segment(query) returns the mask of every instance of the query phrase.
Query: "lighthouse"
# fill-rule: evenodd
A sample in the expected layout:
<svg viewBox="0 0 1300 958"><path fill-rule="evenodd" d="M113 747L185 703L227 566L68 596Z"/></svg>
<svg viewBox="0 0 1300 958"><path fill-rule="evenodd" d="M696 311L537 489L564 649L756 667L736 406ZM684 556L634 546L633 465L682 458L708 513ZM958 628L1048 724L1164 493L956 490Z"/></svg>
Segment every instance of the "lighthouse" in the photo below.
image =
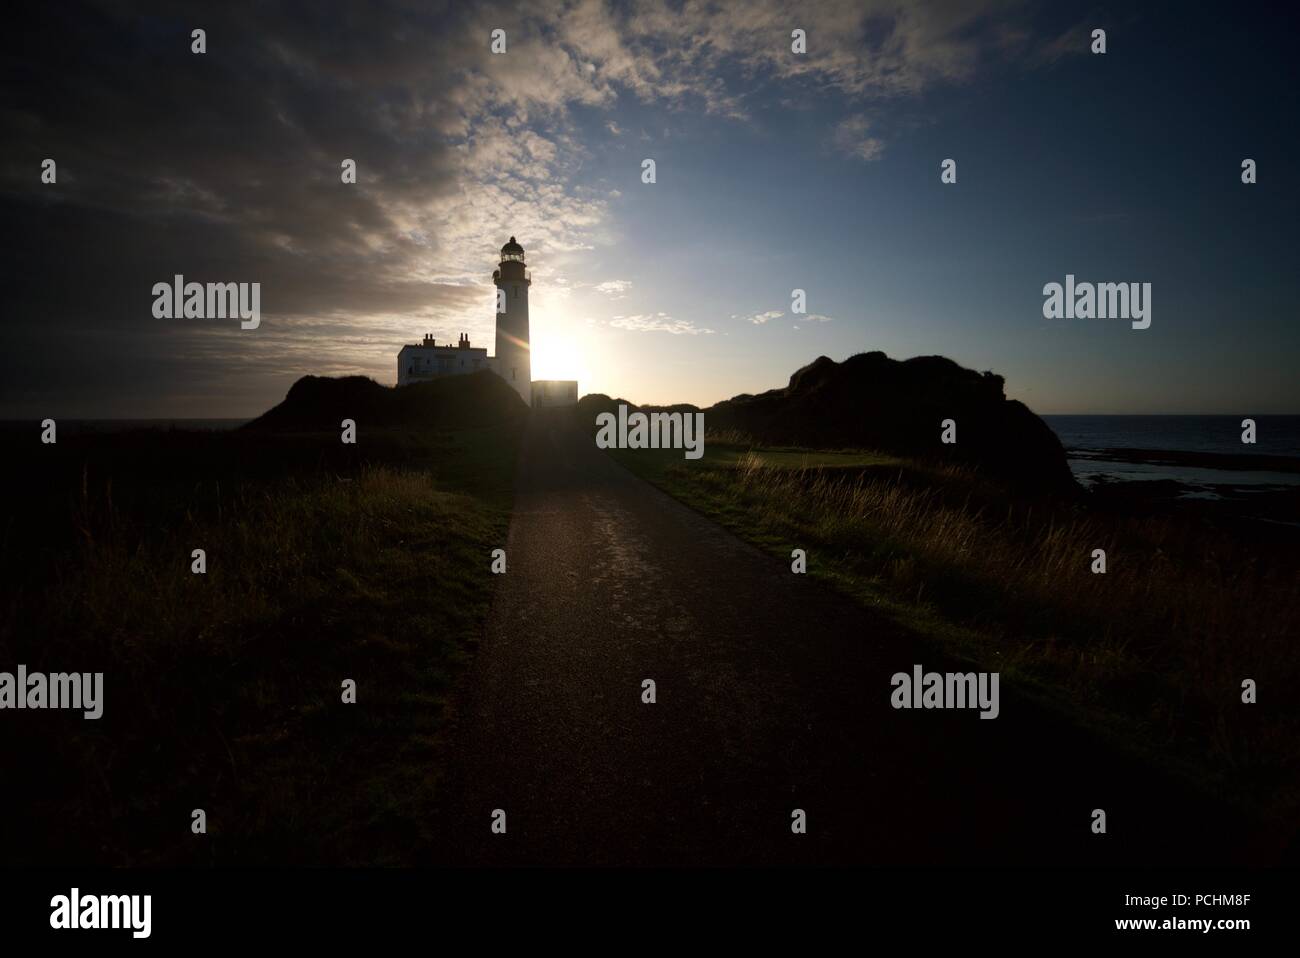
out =
<svg viewBox="0 0 1300 958"><path fill-rule="evenodd" d="M494 363L496 372L520 394L526 404L532 405L529 309L528 296L531 279L525 263L523 248L512 235L509 242L502 247L500 264L492 276L497 289L495 354Z"/></svg>
<svg viewBox="0 0 1300 958"><path fill-rule="evenodd" d="M493 371L508 383L530 407L574 406L578 399L578 382L574 380L531 380L531 343L528 294L532 279L525 263L523 247L512 237L501 249L501 260L492 277L496 288L495 357L488 357L486 347L472 347L467 334L462 333L455 347L448 343L438 344L431 333L425 335L423 342L401 346L398 355L398 386L412 385L451 375L468 374L486 369Z"/></svg>

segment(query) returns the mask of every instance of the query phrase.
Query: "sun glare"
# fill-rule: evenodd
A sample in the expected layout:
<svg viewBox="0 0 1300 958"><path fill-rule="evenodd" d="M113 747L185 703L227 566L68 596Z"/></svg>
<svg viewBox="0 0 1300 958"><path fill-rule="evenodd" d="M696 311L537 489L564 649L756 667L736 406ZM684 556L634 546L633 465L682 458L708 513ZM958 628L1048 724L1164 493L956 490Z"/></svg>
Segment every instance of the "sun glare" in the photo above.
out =
<svg viewBox="0 0 1300 958"><path fill-rule="evenodd" d="M589 373L586 367L586 360L578 343L572 339L558 335L537 336L532 344L531 371L533 380L578 380L581 388L589 377Z"/></svg>

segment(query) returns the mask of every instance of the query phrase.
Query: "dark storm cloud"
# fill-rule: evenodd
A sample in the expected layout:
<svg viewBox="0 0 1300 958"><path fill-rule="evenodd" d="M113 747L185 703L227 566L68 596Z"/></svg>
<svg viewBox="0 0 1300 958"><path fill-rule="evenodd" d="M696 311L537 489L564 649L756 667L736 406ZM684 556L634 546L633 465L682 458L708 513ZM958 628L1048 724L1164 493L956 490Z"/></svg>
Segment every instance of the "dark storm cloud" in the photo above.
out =
<svg viewBox="0 0 1300 958"><path fill-rule="evenodd" d="M1 182L8 211L5 254L11 278L4 328L5 400L12 401L42 382L94 394L104 383L146 374L165 392L170 365L158 347L183 358L186 339L151 322L152 284L180 273L193 280L261 282L264 312L280 316L396 312L443 304L461 307L472 289L413 279L414 266L437 251L437 233L414 237L394 219L394 210L425 207L456 186L453 157L437 126L439 42L455 16L426 5L367 4L338 9L312 5L257 5L255 11L211 4L115 5L59 5L22 27L22 48L6 55L3 117L7 144ZM40 162L47 156L58 161L58 185L39 185ZM355 159L361 174L355 187L340 183L340 162ZM190 53L192 28L207 30L208 53ZM96 343L92 357L78 354L90 339Z"/></svg>
<svg viewBox="0 0 1300 958"><path fill-rule="evenodd" d="M58 159L60 182L50 201L121 216L128 247L153 257L161 248L183 263L197 244L208 258L237 264L251 256L284 278L336 276L338 286L367 301L378 292L372 262L366 262L365 236L380 233L397 247L375 261L417 253L417 245L403 239L386 211L394 202L424 203L454 185L448 148L423 117L414 89L434 90L428 65L436 37L432 27L391 8L368 5L365 25L304 10L302 16L286 16L281 8L261 8L255 23L225 7L198 4L192 14L173 4L165 21L142 14L63 11L32 35L24 84L6 89L5 118L20 130L21 142L8 150L4 186L15 195L33 196L34 171L45 155ZM342 187L339 162L356 158L363 172L356 189ZM190 54L189 27L206 28L210 52L201 56ZM299 289L285 290L284 303L298 303Z"/></svg>

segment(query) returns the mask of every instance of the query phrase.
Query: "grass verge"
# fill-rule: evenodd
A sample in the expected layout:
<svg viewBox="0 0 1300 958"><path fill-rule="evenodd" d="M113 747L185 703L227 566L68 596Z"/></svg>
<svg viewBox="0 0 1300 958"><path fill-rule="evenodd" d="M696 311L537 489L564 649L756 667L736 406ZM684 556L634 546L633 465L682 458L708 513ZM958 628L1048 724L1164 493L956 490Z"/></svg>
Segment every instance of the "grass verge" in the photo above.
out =
<svg viewBox="0 0 1300 958"><path fill-rule="evenodd" d="M970 470L924 464L867 452L766 449L735 442L709 442L703 460L686 461L679 450L610 451L624 466L787 563L794 547L808 551L808 572L912 629L944 652L997 671L1037 700L1293 832L1299 799L1300 714L1289 691L1300 677L1295 625L1300 619L1300 570L1293 552L1266 547L1178 516L1142 517L1108 514L1084 503L1018 500ZM1274 697L1267 708L1242 704L1242 681L1249 678ZM1092 572L1096 549L1106 552L1107 573Z"/></svg>

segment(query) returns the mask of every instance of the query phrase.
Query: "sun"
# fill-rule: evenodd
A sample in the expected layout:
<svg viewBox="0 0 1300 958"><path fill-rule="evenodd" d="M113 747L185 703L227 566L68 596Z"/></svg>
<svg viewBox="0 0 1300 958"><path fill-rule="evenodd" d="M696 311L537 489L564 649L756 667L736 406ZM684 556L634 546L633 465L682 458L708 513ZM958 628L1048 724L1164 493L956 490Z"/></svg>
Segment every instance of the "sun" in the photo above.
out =
<svg viewBox="0 0 1300 958"><path fill-rule="evenodd" d="M581 383L588 375L585 358L581 348L576 341L559 335L547 335L532 342L531 373L533 380L576 380Z"/></svg>

